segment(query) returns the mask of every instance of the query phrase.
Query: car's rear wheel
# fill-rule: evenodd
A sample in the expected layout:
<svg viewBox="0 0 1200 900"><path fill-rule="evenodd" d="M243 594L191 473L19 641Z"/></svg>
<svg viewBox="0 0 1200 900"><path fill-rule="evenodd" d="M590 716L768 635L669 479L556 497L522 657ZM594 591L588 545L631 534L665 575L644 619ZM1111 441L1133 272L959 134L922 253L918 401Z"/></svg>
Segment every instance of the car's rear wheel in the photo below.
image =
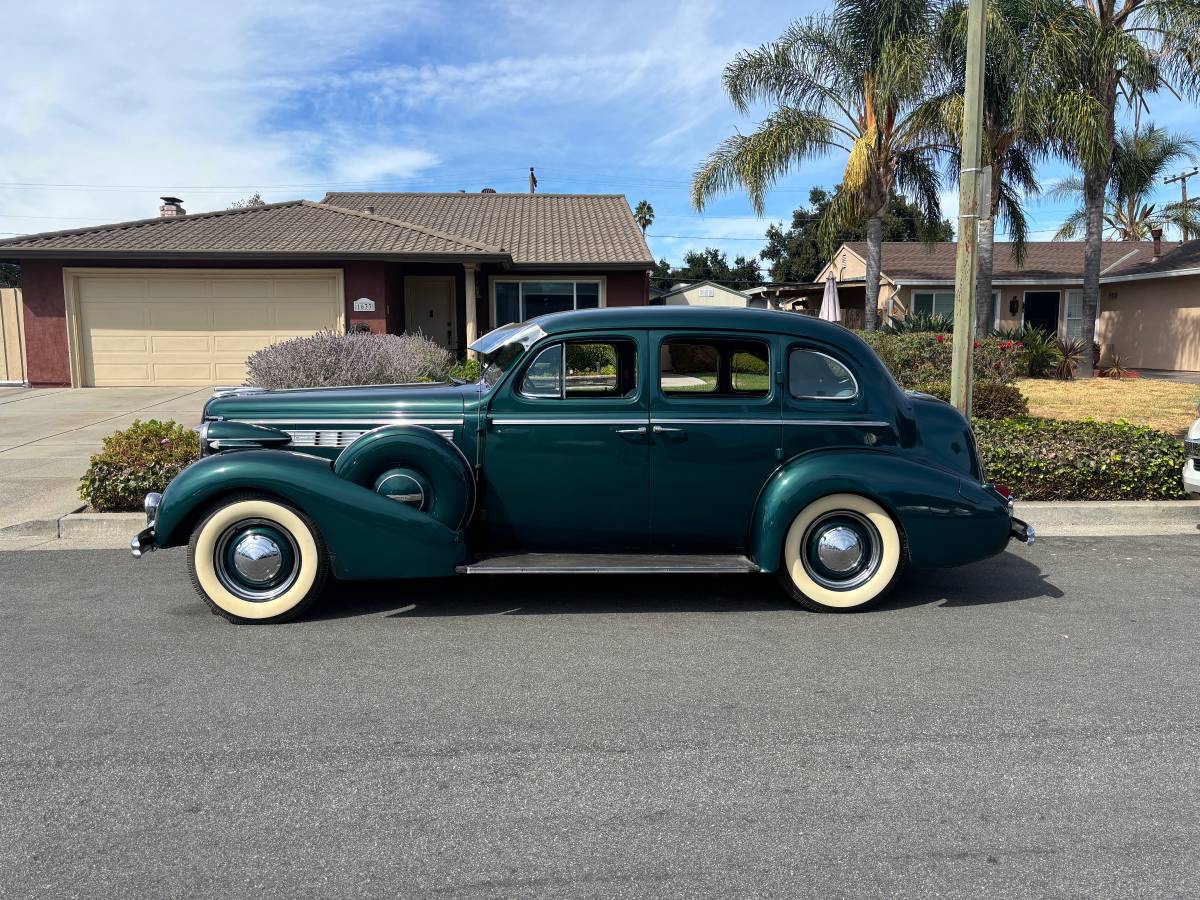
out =
<svg viewBox="0 0 1200 900"><path fill-rule="evenodd" d="M254 494L233 496L214 507L194 529L189 545L188 562L193 584L214 613L236 623L270 623L286 621L303 613L319 597L329 573L328 553L316 525L303 512L275 498Z"/></svg>
<svg viewBox="0 0 1200 900"><path fill-rule="evenodd" d="M903 534L887 511L875 502L857 494L832 494L812 502L796 516L784 540L783 563L779 575L784 588L801 605L816 611L848 611L861 609L883 596L896 582L907 558L907 548Z"/></svg>

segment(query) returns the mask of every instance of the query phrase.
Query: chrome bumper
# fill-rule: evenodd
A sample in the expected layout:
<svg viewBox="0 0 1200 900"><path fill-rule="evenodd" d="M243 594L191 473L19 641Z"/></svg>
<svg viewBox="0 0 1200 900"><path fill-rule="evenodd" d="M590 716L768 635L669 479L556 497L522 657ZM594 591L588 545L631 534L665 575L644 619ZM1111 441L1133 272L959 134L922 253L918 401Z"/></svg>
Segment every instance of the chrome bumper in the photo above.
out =
<svg viewBox="0 0 1200 900"><path fill-rule="evenodd" d="M1031 525L1015 517L1010 520L1010 539L1016 539L1028 545L1033 545L1035 538L1035 528Z"/></svg>
<svg viewBox="0 0 1200 900"><path fill-rule="evenodd" d="M130 548L132 556L136 559L147 553L152 552L157 549L155 542L155 524L158 510L163 494L156 492L151 492L145 496L144 504L147 526L131 539Z"/></svg>

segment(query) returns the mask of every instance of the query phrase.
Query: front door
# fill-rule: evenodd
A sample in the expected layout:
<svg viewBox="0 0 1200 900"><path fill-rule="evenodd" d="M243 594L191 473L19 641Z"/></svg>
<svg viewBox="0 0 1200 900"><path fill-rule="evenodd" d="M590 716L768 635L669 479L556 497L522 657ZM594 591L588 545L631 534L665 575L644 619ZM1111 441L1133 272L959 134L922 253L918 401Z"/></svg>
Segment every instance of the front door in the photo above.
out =
<svg viewBox="0 0 1200 900"><path fill-rule="evenodd" d="M1038 328L1053 336L1058 334L1060 293L1056 291L1031 291L1024 294L1024 322L1026 326Z"/></svg>
<svg viewBox="0 0 1200 900"><path fill-rule="evenodd" d="M636 331L619 334L547 339L533 348L488 404L482 464L479 521L489 548L540 551L611 552L645 550L649 544L649 469L650 445L645 352L646 332Z"/></svg>
<svg viewBox="0 0 1200 900"><path fill-rule="evenodd" d="M779 462L776 454L781 446L782 425L771 343L758 335L746 335L651 332L653 371L651 402L651 525L655 549L666 552L707 552L730 553L745 547L750 521L761 488Z"/></svg>
<svg viewBox="0 0 1200 900"><path fill-rule="evenodd" d="M407 276L404 281L405 329L408 333L420 333L446 348L457 349L457 344L454 317L454 278L450 276Z"/></svg>

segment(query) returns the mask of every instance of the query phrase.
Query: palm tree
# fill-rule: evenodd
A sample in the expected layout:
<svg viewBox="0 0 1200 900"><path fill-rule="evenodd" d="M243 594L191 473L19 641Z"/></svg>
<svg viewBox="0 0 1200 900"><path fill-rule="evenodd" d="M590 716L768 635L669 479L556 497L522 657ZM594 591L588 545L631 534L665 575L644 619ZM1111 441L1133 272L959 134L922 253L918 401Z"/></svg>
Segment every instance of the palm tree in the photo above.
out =
<svg viewBox="0 0 1200 900"><path fill-rule="evenodd" d="M996 221L999 217L1012 239L1012 255L1019 263L1023 258L1029 228L1022 200L1039 192L1035 166L1047 156L1046 109L1053 99L1052 84L1037 64L1037 48L1042 42L1043 4L1069 0L989 0L983 104L983 164L993 168L988 213L979 226L977 285L977 332L986 333L994 320L994 301L992 289L993 252ZM961 147L966 59L967 0L952 0L943 12L936 34L938 51L950 79L946 90L928 101L917 114L929 134L953 147L947 171L956 174L961 166Z"/></svg>
<svg viewBox="0 0 1200 900"><path fill-rule="evenodd" d="M1067 13L1055 16L1054 31L1059 39L1046 49L1046 59L1059 75L1065 99L1079 93L1087 102L1063 101L1054 111L1052 123L1058 144L1081 168L1084 217L1084 276L1082 306L1082 339L1086 348L1078 375L1090 378L1098 302L1105 206L1111 180L1118 105L1125 104L1141 109L1146 96L1164 88L1178 94L1200 96L1200 59L1194 50L1200 43L1200 4L1194 0L1073 0Z"/></svg>
<svg viewBox="0 0 1200 900"><path fill-rule="evenodd" d="M635 219L640 226L644 236L648 227L652 224L655 214L652 206L647 200L641 200L637 205L634 212Z"/></svg>
<svg viewBox="0 0 1200 900"><path fill-rule="evenodd" d="M1175 162L1184 159L1195 162L1200 151L1200 142L1150 124L1144 131L1123 129L1117 135L1113 151L1110 180L1105 200L1103 218L1107 239L1127 241L1149 240L1155 228L1172 227L1194 233L1200 218L1200 205L1193 198L1186 208L1179 201L1160 206L1150 202L1163 176ZM1086 210L1080 207L1069 216L1055 236L1055 240L1073 240L1086 228ZM1085 185L1080 177L1061 180L1050 192L1050 196L1082 201Z"/></svg>
<svg viewBox="0 0 1200 900"><path fill-rule="evenodd" d="M867 221L867 238L865 327L871 331L877 324L883 217L893 197L902 192L911 196L928 223L940 221L938 155L945 148L919 129L911 115L937 86L934 34L937 0L837 0L832 14L794 22L777 41L738 54L723 72L724 88L736 108L745 115L758 102L775 107L750 135L737 133L719 144L693 176L692 204L699 211L710 198L741 185L757 212L762 215L765 194L779 177L805 161L840 149L848 155L842 182L823 218L819 230L828 255L837 232Z"/></svg>

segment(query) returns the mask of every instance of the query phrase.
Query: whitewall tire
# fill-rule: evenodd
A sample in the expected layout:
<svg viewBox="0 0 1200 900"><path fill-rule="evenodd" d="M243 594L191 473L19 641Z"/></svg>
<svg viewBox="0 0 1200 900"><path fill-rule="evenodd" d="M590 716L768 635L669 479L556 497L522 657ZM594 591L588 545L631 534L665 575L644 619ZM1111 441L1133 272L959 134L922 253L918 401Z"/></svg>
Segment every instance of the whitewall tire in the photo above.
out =
<svg viewBox="0 0 1200 900"><path fill-rule="evenodd" d="M799 604L816 611L847 611L861 609L884 595L895 583L907 559L907 547L902 533L884 507L860 495L843 493L828 495L812 502L796 516L785 537L780 579L784 587Z"/></svg>
<svg viewBox="0 0 1200 900"><path fill-rule="evenodd" d="M328 555L317 527L303 512L274 498L260 495L240 495L229 498L211 510L196 527L189 542L188 565L195 588L214 613L234 622L282 622L300 615L319 595L328 576Z"/></svg>

